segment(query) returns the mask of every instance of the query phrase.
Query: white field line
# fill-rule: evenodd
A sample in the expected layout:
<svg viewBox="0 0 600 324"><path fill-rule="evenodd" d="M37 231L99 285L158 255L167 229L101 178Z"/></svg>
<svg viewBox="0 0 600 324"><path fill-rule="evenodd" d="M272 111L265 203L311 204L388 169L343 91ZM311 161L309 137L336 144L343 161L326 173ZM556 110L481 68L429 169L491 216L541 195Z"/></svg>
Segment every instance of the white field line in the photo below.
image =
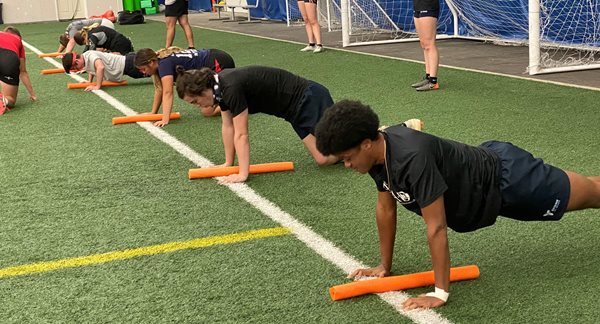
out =
<svg viewBox="0 0 600 324"><path fill-rule="evenodd" d="M363 264L300 222L271 202L258 194L245 184L228 184L228 188L261 212L282 226L288 228L297 238L324 258L340 268L344 273L349 273L355 269L368 267ZM400 304L410 296L403 292L397 291L379 294L379 297L388 303L400 313L417 323L428 324L442 323L446 324L451 322L432 310L420 310L404 311ZM162 129L154 126L151 122L138 122L137 124L155 137L171 147L186 158L199 167L206 167L214 164ZM125 115L133 115L138 113L102 90L93 90L94 93ZM58 68L62 68L62 65L52 58L43 58L47 61ZM42 54L38 49L23 41L25 46L37 54ZM78 81L86 80L78 75L70 74L72 78ZM328 293L325 288L323 293Z"/></svg>

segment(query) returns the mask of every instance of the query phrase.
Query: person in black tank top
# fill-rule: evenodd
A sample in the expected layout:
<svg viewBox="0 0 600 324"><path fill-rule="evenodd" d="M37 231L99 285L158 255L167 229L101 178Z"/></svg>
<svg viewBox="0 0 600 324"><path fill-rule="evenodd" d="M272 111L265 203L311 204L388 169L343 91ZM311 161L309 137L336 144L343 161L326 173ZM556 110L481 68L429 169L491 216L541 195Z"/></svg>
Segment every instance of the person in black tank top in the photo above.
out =
<svg viewBox="0 0 600 324"><path fill-rule="evenodd" d="M590 208L600 208L600 177L587 177L577 173L562 170L533 157L530 153L507 142L489 141L475 147L398 126L387 127L382 131L378 131L379 123L377 115L368 107L359 102L343 100L327 110L316 127L316 142L318 150L323 154L336 156L342 160L345 166L361 173L368 173L374 180L379 193L376 211L376 221L379 229L381 262L378 267L366 269L357 269L349 277L372 276L384 277L390 274L395 239L397 203L422 217L426 223L428 240L435 278L435 291L416 298L410 298L403 304L405 309L439 307L445 303L449 295L450 258L447 235L447 226L458 232L469 232L494 224L498 216L527 221L559 220L565 212Z"/></svg>

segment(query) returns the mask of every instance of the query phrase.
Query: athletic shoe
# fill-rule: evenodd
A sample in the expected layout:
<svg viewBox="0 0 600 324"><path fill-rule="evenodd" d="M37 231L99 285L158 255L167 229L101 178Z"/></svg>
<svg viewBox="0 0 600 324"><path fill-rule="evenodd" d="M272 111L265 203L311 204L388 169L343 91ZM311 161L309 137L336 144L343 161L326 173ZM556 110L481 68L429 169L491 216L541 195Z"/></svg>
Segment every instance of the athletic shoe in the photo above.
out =
<svg viewBox="0 0 600 324"><path fill-rule="evenodd" d="M428 81L427 83L421 86L416 88L417 91L421 91L438 90L439 88L439 83L435 83L435 84Z"/></svg>
<svg viewBox="0 0 600 324"><path fill-rule="evenodd" d="M417 88L422 86L428 83L429 83L429 79L425 78L424 79L418 82L411 85L412 88Z"/></svg>
<svg viewBox="0 0 600 324"><path fill-rule="evenodd" d="M307 46L299 51L303 52L307 52L316 50L315 49L315 46L307 45L309 46Z"/></svg>
<svg viewBox="0 0 600 324"><path fill-rule="evenodd" d="M424 128L424 124L422 120L418 119L409 119L403 123L405 126L411 129L418 131L422 131Z"/></svg>
<svg viewBox="0 0 600 324"><path fill-rule="evenodd" d="M6 100L3 96L4 95L0 94L0 115L2 115L6 112L9 111Z"/></svg>
<svg viewBox="0 0 600 324"><path fill-rule="evenodd" d="M323 46L316 46L313 51L313 53L319 53L324 51L324 50Z"/></svg>

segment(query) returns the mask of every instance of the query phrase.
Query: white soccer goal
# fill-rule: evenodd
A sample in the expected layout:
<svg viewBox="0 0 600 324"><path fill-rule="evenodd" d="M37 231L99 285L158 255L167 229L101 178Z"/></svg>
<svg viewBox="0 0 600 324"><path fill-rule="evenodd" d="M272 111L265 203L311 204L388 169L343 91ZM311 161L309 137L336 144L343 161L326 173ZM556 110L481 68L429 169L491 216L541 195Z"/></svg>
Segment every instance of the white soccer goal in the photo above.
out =
<svg viewBox="0 0 600 324"><path fill-rule="evenodd" d="M600 68L600 0L440 0L440 16L438 22L438 39L449 38L473 39L493 42L500 45L505 44L529 46L529 74L536 74ZM339 1L340 17L342 29L342 46L366 45L417 40L413 21L412 0L329 0L335 3Z"/></svg>
<svg viewBox="0 0 600 324"><path fill-rule="evenodd" d="M341 17L339 4L339 0L321 0L317 2L318 17L321 27L326 27L328 31L337 31L341 30ZM288 26L305 24L304 23L296 0L286 0L286 22Z"/></svg>

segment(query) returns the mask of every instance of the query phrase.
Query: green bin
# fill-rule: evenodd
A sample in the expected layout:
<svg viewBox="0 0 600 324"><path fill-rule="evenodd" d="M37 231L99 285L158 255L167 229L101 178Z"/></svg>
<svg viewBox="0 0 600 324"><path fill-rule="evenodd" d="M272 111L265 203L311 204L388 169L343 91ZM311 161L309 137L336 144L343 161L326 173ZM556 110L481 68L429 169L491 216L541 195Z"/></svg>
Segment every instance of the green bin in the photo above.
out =
<svg viewBox="0 0 600 324"><path fill-rule="evenodd" d="M135 9L134 0L123 0L123 9L126 11L134 11Z"/></svg>

